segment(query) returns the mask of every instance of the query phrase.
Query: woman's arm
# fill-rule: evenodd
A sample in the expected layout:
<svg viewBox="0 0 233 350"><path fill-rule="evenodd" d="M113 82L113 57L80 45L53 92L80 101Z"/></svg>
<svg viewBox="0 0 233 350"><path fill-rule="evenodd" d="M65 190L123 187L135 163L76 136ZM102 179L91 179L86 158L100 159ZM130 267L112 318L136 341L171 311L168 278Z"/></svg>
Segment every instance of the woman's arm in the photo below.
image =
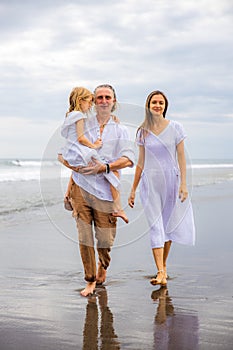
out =
<svg viewBox="0 0 233 350"><path fill-rule="evenodd" d="M130 195L128 199L128 203L131 208L133 208L136 194L136 190L140 181L142 172L144 168L145 154L145 150L144 146L139 146L139 156L138 161L135 172L133 184L131 190Z"/></svg>
<svg viewBox="0 0 233 350"><path fill-rule="evenodd" d="M181 202L185 201L188 196L188 192L186 182L186 161L184 147L184 141L181 141L176 147L177 152L177 156L180 172L180 183L179 194L179 198L181 198Z"/></svg>
<svg viewBox="0 0 233 350"><path fill-rule="evenodd" d="M81 119L76 122L76 128L77 138L78 142L85 146L86 146L93 149L97 149L101 147L102 146L102 142L101 139L99 139L94 143L88 140L88 138L84 136L84 119Z"/></svg>

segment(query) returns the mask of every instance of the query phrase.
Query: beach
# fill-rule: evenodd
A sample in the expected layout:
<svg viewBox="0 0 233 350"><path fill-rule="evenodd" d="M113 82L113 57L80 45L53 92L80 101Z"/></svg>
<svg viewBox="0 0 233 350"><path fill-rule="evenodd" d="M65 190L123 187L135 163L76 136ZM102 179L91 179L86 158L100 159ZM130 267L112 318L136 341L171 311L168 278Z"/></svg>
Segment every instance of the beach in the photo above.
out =
<svg viewBox="0 0 233 350"><path fill-rule="evenodd" d="M14 214L10 211L3 215L0 232L1 242L0 264L1 268L0 291L0 350L55 349L69 350L74 349L130 349L134 350L167 349L230 349L233 343L232 326L233 295L232 258L233 237L232 233L233 221L232 209L233 199L233 184L232 180L194 185L192 189L192 199L196 228L196 246L186 246L173 244L168 263L168 283L166 288L152 286L148 280L156 273L149 243L148 229L139 198L134 209L126 208L130 221L128 225L120 222L116 242L111 254L112 259L105 284L97 288L93 296L85 298L80 295L80 291L85 285L77 241L77 234L74 220L69 212L64 210L60 192L55 196L57 183L53 189L49 179L39 185L44 200L41 206L37 192L38 186L37 180L28 183L23 182L20 188L24 191L29 188L35 199L33 207L29 205ZM123 203L126 203L127 189L123 194ZM129 189L129 179L125 179L125 188Z"/></svg>

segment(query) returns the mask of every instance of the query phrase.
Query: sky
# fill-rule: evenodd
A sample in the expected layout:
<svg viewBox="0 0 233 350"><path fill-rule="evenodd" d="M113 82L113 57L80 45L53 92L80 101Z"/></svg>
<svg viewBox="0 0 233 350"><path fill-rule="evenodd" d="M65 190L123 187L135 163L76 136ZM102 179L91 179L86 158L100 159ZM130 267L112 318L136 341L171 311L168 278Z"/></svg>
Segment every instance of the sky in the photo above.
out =
<svg viewBox="0 0 233 350"><path fill-rule="evenodd" d="M135 130L144 119L144 106L147 95L156 88L164 91L169 101L167 118L179 121L183 124L188 135L186 146L191 158L233 158L232 136L233 130L233 2L229 0L121 0L115 1L73 0L37 0L36 2L27 0L0 0L0 73L1 77L0 100L0 158L41 158L49 142L60 129L68 106L68 98L73 86L84 86L92 90L99 84L108 83L115 87L119 104L119 113L122 123L131 125Z"/></svg>

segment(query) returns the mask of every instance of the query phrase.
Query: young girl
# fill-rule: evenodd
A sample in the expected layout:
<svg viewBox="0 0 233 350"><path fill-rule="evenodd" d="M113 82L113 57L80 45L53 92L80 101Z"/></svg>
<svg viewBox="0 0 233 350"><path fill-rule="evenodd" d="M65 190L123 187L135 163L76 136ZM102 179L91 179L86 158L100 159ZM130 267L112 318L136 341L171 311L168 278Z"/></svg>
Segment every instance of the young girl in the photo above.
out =
<svg viewBox="0 0 233 350"><path fill-rule="evenodd" d="M105 163L103 158L102 160L96 150L102 147L102 141L99 137L93 144L88 138L84 136L85 128L85 119L87 118L87 114L90 110L93 104L93 94L88 89L81 87L75 87L71 92L69 99L69 103L70 105L64 122L62 126L61 133L67 140L66 144L62 151L63 158L72 166L78 167L84 166L91 162L93 158ZM103 174L110 183L110 187L114 203L114 211L113 216L120 217L128 224L128 219L121 207L119 192L119 187L120 183L118 179L119 175L117 171L107 173ZM72 206L69 198L72 181L72 177L71 176L65 196L64 203L66 210L72 210Z"/></svg>

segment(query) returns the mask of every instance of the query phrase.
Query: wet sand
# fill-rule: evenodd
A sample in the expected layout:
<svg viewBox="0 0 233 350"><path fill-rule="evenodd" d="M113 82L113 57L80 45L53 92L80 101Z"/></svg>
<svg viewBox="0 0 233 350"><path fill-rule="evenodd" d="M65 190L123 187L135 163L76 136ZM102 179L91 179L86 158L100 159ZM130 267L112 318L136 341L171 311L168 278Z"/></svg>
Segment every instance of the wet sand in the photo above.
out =
<svg viewBox="0 0 233 350"><path fill-rule="evenodd" d="M0 262L1 267L0 286L0 350L55 349L133 349L186 349L230 349L233 342L232 328L233 294L232 284L233 208L233 187L231 182L222 184L194 188L193 194L193 204L197 233L197 241L195 247L190 247L174 244L168 262L168 273L170 277L167 288L154 287L150 285L149 279L155 272L145 222L139 205L135 212L127 209L132 225L119 225L119 235L112 253L112 260L107 279L103 287L98 287L94 296L86 298L80 296L80 291L84 285L82 267L75 238L74 223L68 213L58 219L55 212L51 222L47 216L26 224L9 227L0 232L1 241ZM134 220L135 215L139 215L139 220ZM58 227L53 224L59 222Z"/></svg>

